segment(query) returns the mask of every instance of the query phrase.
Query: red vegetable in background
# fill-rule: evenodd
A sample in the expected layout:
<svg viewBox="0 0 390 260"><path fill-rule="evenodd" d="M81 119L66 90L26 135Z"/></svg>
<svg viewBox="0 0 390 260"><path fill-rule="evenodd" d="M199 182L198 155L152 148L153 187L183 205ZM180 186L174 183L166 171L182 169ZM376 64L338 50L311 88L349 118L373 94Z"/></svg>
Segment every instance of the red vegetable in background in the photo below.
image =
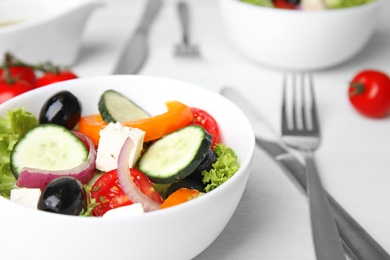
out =
<svg viewBox="0 0 390 260"><path fill-rule="evenodd" d="M286 0L273 0L273 3L276 8L287 9L295 9L296 7L297 6L293 4Z"/></svg>
<svg viewBox="0 0 390 260"><path fill-rule="evenodd" d="M0 104L14 97L19 95L32 89L31 85L28 83L22 80L14 79L10 80L4 79L0 79Z"/></svg>
<svg viewBox="0 0 390 260"><path fill-rule="evenodd" d="M388 75L380 71L374 70L365 70L358 73L352 80L348 89L349 99L352 105L362 114L368 117L379 118L387 116L390 112L390 79Z"/></svg>
<svg viewBox="0 0 390 260"><path fill-rule="evenodd" d="M62 71L49 71L45 72L42 76L37 79L36 83L36 87L41 87L53 83L68 80L78 78L78 76L72 72L68 70L64 70Z"/></svg>
<svg viewBox="0 0 390 260"><path fill-rule="evenodd" d="M36 79L36 75L35 74L34 69L31 68L27 66L12 66L8 68L10 75L10 77L16 80L24 81L30 85L32 87L34 87ZM6 70L4 69L0 69L0 80L5 80L7 79Z"/></svg>

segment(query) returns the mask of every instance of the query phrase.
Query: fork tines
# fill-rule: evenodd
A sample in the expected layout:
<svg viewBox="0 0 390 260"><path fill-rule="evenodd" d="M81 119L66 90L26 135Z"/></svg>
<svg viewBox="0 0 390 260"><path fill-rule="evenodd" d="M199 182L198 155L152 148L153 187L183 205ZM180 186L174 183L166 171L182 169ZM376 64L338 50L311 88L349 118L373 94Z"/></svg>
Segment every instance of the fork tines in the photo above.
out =
<svg viewBox="0 0 390 260"><path fill-rule="evenodd" d="M283 87L282 122L282 132L293 131L291 130L308 132L312 131L317 132L319 131L319 126L316 109L312 75L309 73L287 73L284 77Z"/></svg>

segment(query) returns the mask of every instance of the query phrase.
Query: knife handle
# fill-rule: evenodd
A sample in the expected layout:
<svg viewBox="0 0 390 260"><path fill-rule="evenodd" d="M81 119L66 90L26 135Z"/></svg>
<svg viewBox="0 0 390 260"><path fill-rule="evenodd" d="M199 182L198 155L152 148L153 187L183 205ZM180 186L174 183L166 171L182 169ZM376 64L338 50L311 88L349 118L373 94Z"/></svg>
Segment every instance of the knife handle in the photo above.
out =
<svg viewBox="0 0 390 260"><path fill-rule="evenodd" d="M329 204L339 232L339 234L343 242L343 246L345 251L352 260L390 260L390 256L349 214L331 195L327 193ZM285 170L303 190L306 190L305 169L303 165L294 157L290 156L285 156L278 160L277 160Z"/></svg>
<svg viewBox="0 0 390 260"><path fill-rule="evenodd" d="M146 5L143 15L137 29L138 32L147 33L153 20L154 20L159 10L161 9L162 5L162 1L160 0L149 0Z"/></svg>

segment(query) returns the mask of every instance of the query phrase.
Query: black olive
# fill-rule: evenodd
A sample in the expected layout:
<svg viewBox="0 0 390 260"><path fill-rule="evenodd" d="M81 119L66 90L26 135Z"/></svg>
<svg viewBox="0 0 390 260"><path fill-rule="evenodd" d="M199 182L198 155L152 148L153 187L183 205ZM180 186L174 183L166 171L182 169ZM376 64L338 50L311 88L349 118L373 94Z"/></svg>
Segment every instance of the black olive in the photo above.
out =
<svg viewBox="0 0 390 260"><path fill-rule="evenodd" d="M57 93L48 99L43 106L40 112L39 120L41 124L47 123L51 123L63 126L70 130L74 128L78 122L80 118L81 114L81 105L78 98L68 91L62 91Z"/></svg>
<svg viewBox="0 0 390 260"><path fill-rule="evenodd" d="M181 188L185 188L190 189L197 190L201 192L205 192L204 189L203 184L194 180L187 179L183 179L170 185L164 195L165 199L167 197L177 190Z"/></svg>
<svg viewBox="0 0 390 260"><path fill-rule="evenodd" d="M203 178L203 175L201 174L204 170L209 171L213 168L212 167L213 163L215 163L217 159L217 155L214 151L210 149L206 156L203 160L193 172L187 177L185 178L187 179L196 180L194 181L202 182Z"/></svg>
<svg viewBox="0 0 390 260"><path fill-rule="evenodd" d="M287 0L287 2L289 2L291 4L296 5L300 4L300 0Z"/></svg>
<svg viewBox="0 0 390 260"><path fill-rule="evenodd" d="M72 177L65 176L63 177L59 177L51 181L46 187L43 191L39 199L38 204L38 209L40 210L62 214L71 215L79 215L83 209L86 210L87 204L87 197L86 192L82 184L77 179Z"/></svg>

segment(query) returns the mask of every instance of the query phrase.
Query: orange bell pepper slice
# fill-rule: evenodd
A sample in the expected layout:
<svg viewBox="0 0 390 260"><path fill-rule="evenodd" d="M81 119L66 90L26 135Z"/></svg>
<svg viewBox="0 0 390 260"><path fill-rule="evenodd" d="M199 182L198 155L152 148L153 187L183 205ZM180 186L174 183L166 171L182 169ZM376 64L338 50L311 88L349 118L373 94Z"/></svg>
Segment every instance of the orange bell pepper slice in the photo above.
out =
<svg viewBox="0 0 390 260"><path fill-rule="evenodd" d="M160 138L165 135L175 131L189 124L193 119L191 108L178 101L168 101L166 104L168 110L165 113L152 117L129 122L122 122L122 124L129 127L138 128L145 131L145 136L144 141L151 141ZM84 116L80 118L78 126L78 131L84 134L90 138L97 147L98 145L100 137L99 132L109 124L103 120L99 113L88 116Z"/></svg>
<svg viewBox="0 0 390 260"><path fill-rule="evenodd" d="M180 188L167 197L168 198L161 204L160 209L166 208L181 204L186 202L197 197L201 194L201 192L197 190L185 188Z"/></svg>

